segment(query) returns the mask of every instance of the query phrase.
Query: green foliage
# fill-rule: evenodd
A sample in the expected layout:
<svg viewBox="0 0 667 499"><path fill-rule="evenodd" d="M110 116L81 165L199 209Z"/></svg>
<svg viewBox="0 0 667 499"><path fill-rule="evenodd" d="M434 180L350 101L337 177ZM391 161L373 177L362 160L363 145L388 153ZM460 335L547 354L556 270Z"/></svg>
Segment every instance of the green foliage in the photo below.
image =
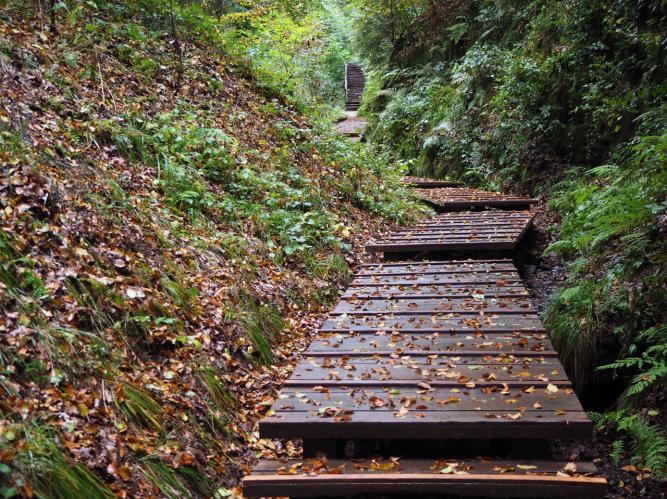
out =
<svg viewBox="0 0 667 499"><path fill-rule="evenodd" d="M428 3L423 1L405 0L381 0L377 1L357 0L352 0L347 3L348 14L354 25L353 39L358 49L373 65L384 65L397 47L402 33L413 22Z"/></svg>
<svg viewBox="0 0 667 499"><path fill-rule="evenodd" d="M197 374L199 381L203 384L216 408L223 414L230 412L236 405L236 400L233 394L219 379L214 369L210 368L202 368Z"/></svg>
<svg viewBox="0 0 667 499"><path fill-rule="evenodd" d="M259 361L267 365L271 364L274 357L270 342L275 340L283 329L283 320L277 308L269 304L260 303L256 298L244 292L239 295L240 305L239 303L240 312L237 312L239 323L242 329L252 346L247 352L251 354L257 353Z"/></svg>
<svg viewBox="0 0 667 499"><path fill-rule="evenodd" d="M650 424L638 414L632 414L625 410L618 410L603 414L590 413L591 417L599 428L609 426L621 436L628 438L631 442L633 456L631 460L636 465L650 470L658 479L667 475L667 438L660 427ZM619 463L623 457L625 445L621 438L612 443L612 458L614 462Z"/></svg>
<svg viewBox="0 0 667 499"><path fill-rule="evenodd" d="M163 431L161 420L162 408L146 390L132 383L126 382L120 382L116 384L114 391L114 402L132 423L138 426L147 428L159 432Z"/></svg>
<svg viewBox="0 0 667 499"><path fill-rule="evenodd" d="M333 0L318 2L299 2L287 7L284 2L274 2L281 7L265 9L259 6L253 10L230 12L221 18L226 49L237 56L247 60L260 86L268 95L283 96L304 111L310 105L309 113L313 115L321 104L341 105L344 97L342 84L344 65L351 56L348 48L349 42L343 29L344 21L339 3Z"/></svg>
<svg viewBox="0 0 667 499"><path fill-rule="evenodd" d="M148 458L143 461L141 468L142 473L156 486L158 487L163 496L169 499L180 499L186 497L192 497L192 495L186 486L178 476L175 470L159 460L151 458Z"/></svg>
<svg viewBox="0 0 667 499"><path fill-rule="evenodd" d="M628 353L635 353L639 350L637 344L645 346L645 350L637 356L631 354L612 363L600 367L597 369L606 369L639 371L632 378L626 392L626 396L632 401L636 401L650 389L661 389L667 379L667 325L662 324L645 330L638 334Z"/></svg>
<svg viewBox="0 0 667 499"><path fill-rule="evenodd" d="M111 499L116 496L103 481L82 464L74 462L63 454L56 444L55 440L56 436L49 428L41 426L35 426L27 429L26 439L27 445L16 458L16 463L21 472L28 477L36 495L40 497L62 499Z"/></svg>

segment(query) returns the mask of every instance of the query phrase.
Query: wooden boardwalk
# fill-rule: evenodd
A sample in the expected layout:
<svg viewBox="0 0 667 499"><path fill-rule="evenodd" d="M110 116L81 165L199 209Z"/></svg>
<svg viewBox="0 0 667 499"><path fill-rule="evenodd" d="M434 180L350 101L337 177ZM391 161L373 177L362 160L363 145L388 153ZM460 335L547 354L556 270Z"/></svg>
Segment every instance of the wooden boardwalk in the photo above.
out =
<svg viewBox="0 0 667 499"><path fill-rule="evenodd" d="M606 492L606 481L594 477L595 467L591 462L568 463L548 460L549 442L556 438L591 438L593 426L583 409L512 260L500 258L383 262L362 265L309 346L259 427L260 438L302 439L304 459L296 461L263 461L243 483L247 496L351 496L380 497L384 494L423 494L495 497L602 497ZM455 248L462 252L478 250L481 241L490 250L513 249L534 216L530 211L488 211L444 213L368 246L371 251L417 254L425 249ZM474 460L479 454L493 457Z"/></svg>
<svg viewBox="0 0 667 499"><path fill-rule="evenodd" d="M450 187L455 187L463 185L460 181L442 180L426 178L411 176L404 176L402 180L406 184L412 187L427 188Z"/></svg>
<svg viewBox="0 0 667 499"><path fill-rule="evenodd" d="M485 191L475 189L456 187L445 187L441 188L431 188L427 189L423 188L415 189L414 192L425 201L438 208L448 210L455 210L477 208L486 208L511 207L516 208L527 207L538 202L534 199L500 194L495 192Z"/></svg>
<svg viewBox="0 0 667 499"><path fill-rule="evenodd" d="M531 224L534 214L529 211L512 211L491 210L487 211L446 213L412 228L396 232L384 239L366 244L366 250L372 253L439 252L450 251L467 252L512 250L516 248L521 238Z"/></svg>

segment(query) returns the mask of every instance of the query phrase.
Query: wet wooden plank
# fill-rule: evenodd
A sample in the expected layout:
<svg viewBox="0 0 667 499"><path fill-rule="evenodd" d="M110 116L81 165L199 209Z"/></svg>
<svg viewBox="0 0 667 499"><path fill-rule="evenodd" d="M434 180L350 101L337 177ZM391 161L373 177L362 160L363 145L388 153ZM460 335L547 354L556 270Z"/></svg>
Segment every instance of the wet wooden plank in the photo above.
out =
<svg viewBox="0 0 667 499"><path fill-rule="evenodd" d="M387 253L394 252L398 253L417 252L440 251L506 251L515 249L518 243L515 239L496 239L488 241L472 240L452 241L437 240L433 241L412 239L409 243L403 242L395 242L387 241L375 242L366 244L366 250L370 253Z"/></svg>
<svg viewBox="0 0 667 499"><path fill-rule="evenodd" d="M351 356L334 352L327 359L320 355L315 356L308 354L304 356L303 361L321 363L323 367L346 366L351 362L362 364L373 364L377 365L388 362L396 365L413 366L421 366L426 365L431 366L454 365L469 365L473 366L482 364L514 366L521 365L560 365L559 361L551 356L537 355L533 353L527 355L517 354L473 352L466 354L447 352L440 354L425 352L410 354L403 353L379 354L375 353L371 354Z"/></svg>
<svg viewBox="0 0 667 499"><path fill-rule="evenodd" d="M437 365L418 363L407 365L384 362L373 364L363 363L351 360L343 366L321 367L323 362L314 362L302 361L296 367L290 379L295 380L329 380L345 382L363 380L384 381L389 384L395 380L441 381L467 379L471 382L495 381L502 382L512 381L535 382L567 381L567 375L557 359L552 358L552 363L526 366L521 365L517 366L497 364L450 364L444 363Z"/></svg>
<svg viewBox="0 0 667 499"><path fill-rule="evenodd" d="M472 227L468 228L457 228L453 229L445 228L429 228L423 229L417 228L409 230L391 233L381 241L404 241L408 239L412 239L425 240L429 239L464 240L476 239L481 240L492 239L496 239L503 235L507 238L511 238L523 229L519 225L512 227L507 227L487 229L481 229Z"/></svg>
<svg viewBox="0 0 667 499"><path fill-rule="evenodd" d="M458 181L438 179L434 179L412 176L404 176L402 180L404 183L411 187L429 188L444 187L452 187L461 186L462 182Z"/></svg>
<svg viewBox="0 0 667 499"><path fill-rule="evenodd" d="M489 460L485 462L477 460L361 460L349 461L318 458L313 460L287 461L261 461L250 476L245 477L243 482L244 494L249 497L272 496L348 496L354 494L378 494L439 495L446 490L448 495L482 497L579 498L594 499L604 497L607 492L606 479L586 476L596 472L595 466L589 462L570 463L553 461L513 460ZM452 472L441 473L446 469ZM576 471L572 473L573 465Z"/></svg>
<svg viewBox="0 0 667 499"><path fill-rule="evenodd" d="M494 192L468 188L446 187L441 188L427 189L414 189L415 194L424 200L435 206L446 209L464 209L484 207L495 207L518 206L525 207L537 203L536 199L523 197L506 195Z"/></svg>
<svg viewBox="0 0 667 499"><path fill-rule="evenodd" d="M456 285L444 286L440 285L424 286L356 286L347 288L340 298L345 299L394 299L398 298L409 299L427 299L450 298L477 296L492 297L496 298L506 296L528 296L529 292L520 283L513 283L509 285L501 286L486 283L478 285Z"/></svg>
<svg viewBox="0 0 667 499"><path fill-rule="evenodd" d="M375 332L379 331L392 332L433 332L450 333L480 331L523 331L544 330L543 326L534 312L522 313L503 312L502 314L475 312L465 313L458 312L418 315L388 315L378 314L356 315L338 315L330 316L320 329L321 332Z"/></svg>
<svg viewBox="0 0 667 499"><path fill-rule="evenodd" d="M512 353L554 351L546 334L540 333L515 334L504 332L486 332L482 335L463 333L454 335L446 334L436 334L430 333L392 334L378 335L370 333L352 335L346 334L320 334L311 343L306 352L306 355L317 352L351 352L361 353L388 352L399 354L406 351L421 351L426 353L441 352L453 352Z"/></svg>
<svg viewBox="0 0 667 499"><path fill-rule="evenodd" d="M405 266L432 266L455 267L465 268L466 267L482 267L488 265L509 265L514 268L513 260L506 258L492 259L494 258L480 259L471 259L467 259L414 261L410 260L406 261L386 262L369 262L360 264L360 269L375 267L387 268Z"/></svg>
<svg viewBox="0 0 667 499"><path fill-rule="evenodd" d="M305 473L338 469L341 473L368 474L422 473L432 473L439 474L446 465L450 465L456 470L470 474L490 474L542 476L553 474L563 473L567 475L580 476L591 474L597 471L596 465L589 461L575 461L575 462L548 460L495 459L491 458L465 459L367 459L351 460L314 458L302 460L261 460L253 470L253 474L268 474L280 471L290 474L294 472Z"/></svg>
<svg viewBox="0 0 667 499"><path fill-rule="evenodd" d="M457 274L453 273L450 274L434 271L420 274L398 274L357 275L350 284L354 286L363 285L391 285L395 286L414 285L432 285L439 284L443 285L452 284L473 284L494 283L498 285L504 285L510 283L521 283L522 281L516 272L488 272Z"/></svg>
<svg viewBox="0 0 667 499"><path fill-rule="evenodd" d="M323 407L342 407L354 410L396 411L403 407L418 411L444 411L448 410L469 411L491 411L495 413L537 411L548 413L556 411L584 411L571 388L559 388L556 393L548 392L544 387L512 386L480 386L470 389L464 387L431 387L427 389L420 387L371 387L365 388L323 387L287 387L282 389L272 408L275 412L290 411L307 411L318 410Z"/></svg>
<svg viewBox="0 0 667 499"><path fill-rule="evenodd" d="M335 438L339 439L388 438L413 439L463 439L467 438L486 439L551 439L555 434L560 438L583 438L592 436L593 425L584 412L572 411L558 414L554 411L545 414L537 411L522 413L518 419L514 417L517 412L509 411L501 413L474 411L379 411L372 410L346 411L343 407L305 412L283 411L262 419L259 424L260 438Z"/></svg>
<svg viewBox="0 0 667 499"><path fill-rule="evenodd" d="M450 298L442 296L436 299L422 299L416 300L399 298L390 300L372 299L342 299L331 313L332 315L345 314L351 315L356 314L384 314L419 315L423 314L432 315L454 312L458 313L474 311L482 311L486 313L525 313L536 310L529 298L511 293L506 293L499 297L487 296L477 299L483 295L470 296L463 298Z"/></svg>

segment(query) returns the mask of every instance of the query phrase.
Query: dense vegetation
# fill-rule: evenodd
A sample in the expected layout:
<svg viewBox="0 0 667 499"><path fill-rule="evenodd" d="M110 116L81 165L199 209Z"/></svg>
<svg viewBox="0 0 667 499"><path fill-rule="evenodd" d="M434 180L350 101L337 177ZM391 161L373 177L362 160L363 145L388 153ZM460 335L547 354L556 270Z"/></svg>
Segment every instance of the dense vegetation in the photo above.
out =
<svg viewBox="0 0 667 499"><path fill-rule="evenodd" d="M667 370L667 295L665 291L667 216L666 46L667 14L664 2L653 0L519 0L452 1L352 0L348 9L354 25L351 35L371 77L364 108L373 125L368 135L419 174L463 179L479 186L529 193L547 198L560 223L551 226L553 242L546 251L559 255L568 265L567 282L551 300L544 318L576 384L589 404L615 401L607 414L594 417L619 438L612 445L615 460L632 455L632 463L663 476L667 466L667 452L664 425Z"/></svg>
<svg viewBox="0 0 667 499"><path fill-rule="evenodd" d="M357 244L381 227L418 213L399 184L399 174L363 145L343 141L331 134L327 119L340 103L341 69L346 54L335 6L287 2L210 1L189 3L170 0L24 1L0 2L0 456L0 497L17 495L61 498L231 496L242 473L257 455L285 455L295 449L258 441L254 428L300 347L358 258Z"/></svg>

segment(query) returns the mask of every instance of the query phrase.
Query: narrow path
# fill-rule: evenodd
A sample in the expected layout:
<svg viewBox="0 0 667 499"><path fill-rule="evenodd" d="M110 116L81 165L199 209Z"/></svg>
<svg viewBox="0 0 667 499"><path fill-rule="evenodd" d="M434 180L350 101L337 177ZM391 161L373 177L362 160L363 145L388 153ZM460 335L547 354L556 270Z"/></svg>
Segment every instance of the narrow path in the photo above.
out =
<svg viewBox="0 0 667 499"><path fill-rule="evenodd" d="M356 111L346 111L347 118L345 120L341 121L336 124L336 131L340 134L348 136L354 140L360 140L368 125L367 120L358 116Z"/></svg>
<svg viewBox="0 0 667 499"><path fill-rule="evenodd" d="M265 418L260 421L261 438L303 439L303 461L263 461L243 483L248 496L348 496L352 494L429 494L495 497L602 497L606 492L606 480L594 477L596 467L590 462L561 462L549 460L549 443L556 438L591 439L593 426L584 412L511 259L498 258L499 251L513 251L533 219L531 210L503 211L488 206L530 206L533 200L462 188L438 187L419 191L424 198L447 209L477 209L482 211L447 212L390 236L387 240L368 243L367 250L391 258L393 253L422 261L381 262L363 265L316 336Z"/></svg>
<svg viewBox="0 0 667 499"><path fill-rule="evenodd" d="M345 135L356 141L361 140L368 124L367 120L358 116L358 110L360 106L365 84L365 80L362 69L357 63L350 62L345 65L345 81L346 101L345 105L346 115L345 119L336 124L336 129L338 133Z"/></svg>

